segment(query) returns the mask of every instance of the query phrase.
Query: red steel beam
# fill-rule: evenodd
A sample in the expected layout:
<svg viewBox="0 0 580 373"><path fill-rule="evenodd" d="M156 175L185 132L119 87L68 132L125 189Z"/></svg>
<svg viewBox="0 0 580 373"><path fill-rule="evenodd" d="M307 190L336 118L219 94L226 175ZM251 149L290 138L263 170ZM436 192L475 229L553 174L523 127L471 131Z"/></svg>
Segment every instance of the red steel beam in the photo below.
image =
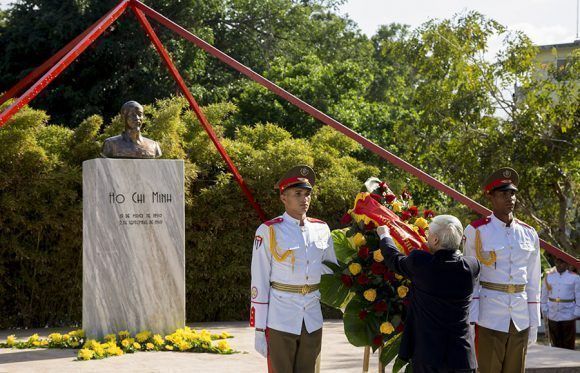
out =
<svg viewBox="0 0 580 373"><path fill-rule="evenodd" d="M475 201L437 180L426 173L355 132L341 123L320 111L252 70L172 21L139 1L135 0L133 4L147 15L205 51L268 89L272 92L296 106L323 123L332 127L360 144L367 149L431 186L441 191L476 212L487 217L492 211ZM580 268L580 261L543 240L540 240L541 246L551 254L562 259Z"/></svg>
<svg viewBox="0 0 580 373"><path fill-rule="evenodd" d="M5 110L0 115L0 127L6 124L9 119L25 105L35 97L43 90L57 77L105 31L125 10L131 0L121 0L117 6L89 32L57 63L34 84L21 96L17 99Z"/></svg>
<svg viewBox="0 0 580 373"><path fill-rule="evenodd" d="M81 34L76 37L54 55L34 70L3 94L0 98L0 106L9 99L17 95L39 77L43 74L65 55L81 40L112 12L110 11L94 23Z"/></svg>
<svg viewBox="0 0 580 373"><path fill-rule="evenodd" d="M236 167L233 163L226 150L219 140L211 125L201 110L198 104L189 90L179 72L173 63L171 58L145 16L142 11L138 9L131 3L131 8L134 12L139 22L162 58L170 73L175 80L191 106L200 122L221 156L223 158L246 197L259 216L262 221L266 221L266 215L254 198L251 192Z"/></svg>

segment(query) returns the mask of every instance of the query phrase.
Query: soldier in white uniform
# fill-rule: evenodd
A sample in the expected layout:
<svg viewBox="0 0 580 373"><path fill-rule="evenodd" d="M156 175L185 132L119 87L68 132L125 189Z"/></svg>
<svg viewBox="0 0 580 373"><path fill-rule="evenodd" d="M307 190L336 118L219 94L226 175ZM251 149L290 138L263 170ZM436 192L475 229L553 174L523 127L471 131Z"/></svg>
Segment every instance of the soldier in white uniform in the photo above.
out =
<svg viewBox="0 0 580 373"><path fill-rule="evenodd" d="M311 193L315 178L314 170L307 166L297 166L286 173L276 185L286 211L283 215L260 225L255 235L251 270L251 298L250 325L255 327L255 349L268 359L269 372L282 373L290 372L303 373L314 372L316 360L321 350L322 329L323 321L321 309L319 289L321 274L333 272L322 263L326 261L337 263L329 227L326 223L320 220L306 217L311 199Z"/></svg>
<svg viewBox="0 0 580 373"><path fill-rule="evenodd" d="M542 283L541 308L542 313L548 320L549 333L552 344L551 346L575 350L576 325L576 319L580 318L580 278L577 274L567 270L567 264L561 259L557 258L555 262L556 267L547 272Z"/></svg>
<svg viewBox="0 0 580 373"><path fill-rule="evenodd" d="M515 170L508 168L502 168L489 176L483 184L484 192L492 206L493 214L488 217L472 222L465 230L464 254L477 257L482 264L479 284L475 286L469 321L476 324L476 348L480 373L509 373L524 372L527 345L536 341L537 335L537 328L540 324L540 283L541 275L539 237L533 228L514 218L517 188L519 177Z"/></svg>

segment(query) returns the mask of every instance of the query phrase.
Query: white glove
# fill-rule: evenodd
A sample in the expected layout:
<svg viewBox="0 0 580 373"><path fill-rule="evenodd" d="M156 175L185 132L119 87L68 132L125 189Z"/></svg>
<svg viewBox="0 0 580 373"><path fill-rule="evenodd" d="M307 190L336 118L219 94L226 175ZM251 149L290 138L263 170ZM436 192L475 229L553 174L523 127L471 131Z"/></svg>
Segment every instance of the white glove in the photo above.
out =
<svg viewBox="0 0 580 373"><path fill-rule="evenodd" d="M255 347L256 351L262 355L263 357L267 357L267 352L268 348L267 343L265 332L263 331L256 330L255 333Z"/></svg>
<svg viewBox="0 0 580 373"><path fill-rule="evenodd" d="M390 229L385 225L377 227L377 233L381 239L386 237L390 237Z"/></svg>
<svg viewBox="0 0 580 373"><path fill-rule="evenodd" d="M530 327L529 330L528 342L528 346L537 342L537 337L538 327Z"/></svg>

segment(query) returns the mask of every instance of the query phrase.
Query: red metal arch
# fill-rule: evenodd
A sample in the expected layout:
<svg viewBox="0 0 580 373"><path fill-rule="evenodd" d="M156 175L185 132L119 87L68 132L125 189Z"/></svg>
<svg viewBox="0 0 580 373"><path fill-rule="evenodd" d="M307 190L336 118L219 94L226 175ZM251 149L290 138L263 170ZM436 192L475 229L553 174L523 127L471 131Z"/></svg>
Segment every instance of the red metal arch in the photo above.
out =
<svg viewBox="0 0 580 373"><path fill-rule="evenodd" d="M218 150L249 202L256 211L263 222L267 217L255 199L235 166L190 92L167 52L148 21L148 16L228 65L304 111L325 124L344 134L375 154L437 189L482 215L487 216L491 211L473 200L437 180L426 173L348 128L344 125L303 101L219 50L164 16L137 0L121 0L118 5L53 56L0 97L0 104L15 96L36 80L37 81L0 114L0 127L6 124L10 118L37 95L61 73L121 15L129 6L152 42L207 133ZM562 259L571 264L580 267L580 261L541 239L542 248L551 254Z"/></svg>

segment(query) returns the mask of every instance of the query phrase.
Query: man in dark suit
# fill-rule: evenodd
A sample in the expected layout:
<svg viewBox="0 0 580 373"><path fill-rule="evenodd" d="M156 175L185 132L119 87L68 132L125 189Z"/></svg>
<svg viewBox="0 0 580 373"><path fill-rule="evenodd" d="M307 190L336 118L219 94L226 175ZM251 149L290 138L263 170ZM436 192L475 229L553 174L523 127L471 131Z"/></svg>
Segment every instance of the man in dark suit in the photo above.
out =
<svg viewBox="0 0 580 373"><path fill-rule="evenodd" d="M389 228L385 226L378 227L377 232L381 239L380 246L387 265L391 270L410 279L412 283L409 311L406 320L399 353L400 358L411 362L414 373L455 372L475 372L477 367L476 358L468 323L469 307L474 286L480 273L480 264L475 257L463 257L459 251L461 245L463 228L460 222L456 217L448 215L439 215L430 222L427 243L431 253L415 249L407 257L398 251L390 235Z"/></svg>

